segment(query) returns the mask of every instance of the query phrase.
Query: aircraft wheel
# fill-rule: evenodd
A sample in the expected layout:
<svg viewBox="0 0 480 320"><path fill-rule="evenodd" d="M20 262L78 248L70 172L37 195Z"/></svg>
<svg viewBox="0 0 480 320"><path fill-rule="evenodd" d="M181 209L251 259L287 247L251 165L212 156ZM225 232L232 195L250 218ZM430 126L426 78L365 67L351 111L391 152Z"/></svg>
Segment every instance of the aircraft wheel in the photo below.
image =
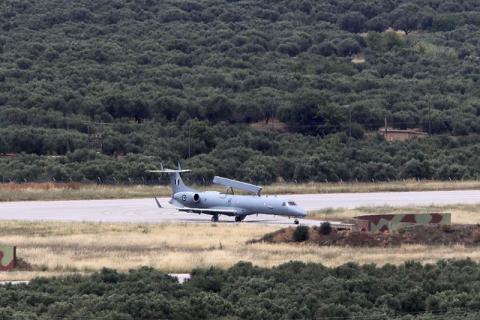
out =
<svg viewBox="0 0 480 320"><path fill-rule="evenodd" d="M235 220L236 222L240 222L244 220L245 218L245 216L235 216Z"/></svg>
<svg viewBox="0 0 480 320"><path fill-rule="evenodd" d="M218 222L219 218L218 215L213 215L211 219L212 222Z"/></svg>
<svg viewBox="0 0 480 320"><path fill-rule="evenodd" d="M294 222L294 224L298 225L299 224L299 220L297 219L295 219Z"/></svg>

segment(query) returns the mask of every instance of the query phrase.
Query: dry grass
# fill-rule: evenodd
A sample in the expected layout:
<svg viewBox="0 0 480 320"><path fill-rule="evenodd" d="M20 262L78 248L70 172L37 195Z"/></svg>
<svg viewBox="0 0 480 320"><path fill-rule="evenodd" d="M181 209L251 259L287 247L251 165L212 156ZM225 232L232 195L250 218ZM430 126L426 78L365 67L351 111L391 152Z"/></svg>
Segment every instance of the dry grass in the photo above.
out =
<svg viewBox="0 0 480 320"><path fill-rule="evenodd" d="M119 199L138 198L151 197L152 195L165 196L172 194L168 186L124 185L106 185L90 184L68 183L28 183L24 184L8 183L0 184L0 201L17 201L40 200L72 200L95 199Z"/></svg>
<svg viewBox="0 0 480 320"><path fill-rule="evenodd" d="M333 209L331 208L313 211L309 212L309 218L319 220L347 220L359 215L372 214L403 213L452 213L452 223L459 224L480 224L480 204L467 205L430 206L402 207L391 207L387 206L373 207L363 207L352 209Z"/></svg>
<svg viewBox="0 0 480 320"><path fill-rule="evenodd" d="M380 182L352 182L344 183L340 182L336 183L315 183L293 184L274 184L265 187L264 192L268 194L299 194L322 193L344 193L377 192L413 191L427 191L480 189L480 181L473 180L469 181L434 181L424 180L420 181L414 180L401 180L403 181Z"/></svg>
<svg viewBox="0 0 480 320"><path fill-rule="evenodd" d="M187 272L196 267L204 267L212 265L227 267L240 260L253 259L256 254L252 247L245 244L250 239L275 230L272 226L255 225L183 224L114 224L92 223L69 223L51 222L39 223L7 221L0 223L0 243L17 245L17 256L33 265L33 272L0 273L0 280L8 279L23 280L26 274L36 274L40 271L48 273L69 272L90 272L106 266L124 271L146 265L168 272Z"/></svg>
<svg viewBox="0 0 480 320"><path fill-rule="evenodd" d="M111 224L104 223L34 222L2 221L0 225L0 243L17 245L17 255L32 265L34 270L0 274L0 280L27 280L37 276L52 276L74 272L87 273L106 267L110 267L123 271L147 265L166 272L179 273L190 272L193 268L215 266L226 268L240 261L248 261L260 266L269 267L293 260L321 263L328 266L335 266L351 261L359 263L375 263L381 265L388 262L398 264L410 259L426 263L446 258L471 258L480 262L480 248L433 246L410 245L399 248L357 248L323 247L299 244L269 244L265 243L245 244L248 240L260 237L279 228L274 226L245 224Z"/></svg>
<svg viewBox="0 0 480 320"><path fill-rule="evenodd" d="M48 200L67 200L100 199L143 198L154 195L161 196L168 196L171 192L169 186L131 185L106 185L71 183L26 183L22 184L10 183L0 183L0 201ZM368 192L395 191L423 191L446 190L480 189L480 181L425 181L408 180L404 181L369 183L358 182L340 183L305 183L301 184L287 183L278 183L265 186L263 194L300 194L323 193ZM196 187L200 190L212 190L223 191L224 188L216 186Z"/></svg>

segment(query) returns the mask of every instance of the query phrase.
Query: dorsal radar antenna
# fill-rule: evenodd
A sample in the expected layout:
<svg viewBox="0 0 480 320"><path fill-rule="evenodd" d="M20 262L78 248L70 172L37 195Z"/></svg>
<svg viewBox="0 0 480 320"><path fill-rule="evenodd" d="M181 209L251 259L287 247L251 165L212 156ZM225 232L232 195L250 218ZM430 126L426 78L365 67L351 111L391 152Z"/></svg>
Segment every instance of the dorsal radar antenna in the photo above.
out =
<svg viewBox="0 0 480 320"><path fill-rule="evenodd" d="M262 187L247 183L222 177L216 176L215 176L212 183L222 185L228 188L231 188L233 193L233 188L253 193L259 196L261 195Z"/></svg>

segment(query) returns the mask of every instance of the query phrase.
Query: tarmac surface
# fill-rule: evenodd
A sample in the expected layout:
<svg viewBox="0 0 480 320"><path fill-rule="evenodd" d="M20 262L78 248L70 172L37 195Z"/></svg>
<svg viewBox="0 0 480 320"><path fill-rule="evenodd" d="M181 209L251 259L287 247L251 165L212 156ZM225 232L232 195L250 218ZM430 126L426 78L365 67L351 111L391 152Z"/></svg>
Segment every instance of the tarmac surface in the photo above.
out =
<svg viewBox="0 0 480 320"><path fill-rule="evenodd" d="M210 223L210 216L190 213L177 212L168 202L169 198L159 198L160 203L166 208L158 209L153 198L143 199L91 200L55 201L34 201L0 202L0 220L50 221L76 221L109 222L154 223L165 222L204 223ZM367 193L308 194L300 195L282 195L278 197L295 201L300 206L307 210L331 208L352 208L370 206L442 205L453 204L471 204L480 203L480 190L462 190L458 191L395 192ZM293 220L285 217L266 215L251 215L246 218L244 223L285 224L293 224ZM319 221L304 219L300 223L311 225L318 225ZM232 217L220 216L220 222L234 223Z"/></svg>

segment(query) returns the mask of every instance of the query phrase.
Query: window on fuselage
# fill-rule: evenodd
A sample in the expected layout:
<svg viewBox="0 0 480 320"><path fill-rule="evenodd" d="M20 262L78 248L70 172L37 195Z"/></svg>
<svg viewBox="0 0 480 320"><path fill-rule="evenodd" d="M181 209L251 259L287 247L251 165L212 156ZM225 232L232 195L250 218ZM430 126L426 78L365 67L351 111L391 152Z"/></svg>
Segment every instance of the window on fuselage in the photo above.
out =
<svg viewBox="0 0 480 320"><path fill-rule="evenodd" d="M282 206L286 206L286 203L284 202L283 201Z"/></svg>
<svg viewBox="0 0 480 320"><path fill-rule="evenodd" d="M296 206L296 203L293 201L288 201L288 205L292 206Z"/></svg>

